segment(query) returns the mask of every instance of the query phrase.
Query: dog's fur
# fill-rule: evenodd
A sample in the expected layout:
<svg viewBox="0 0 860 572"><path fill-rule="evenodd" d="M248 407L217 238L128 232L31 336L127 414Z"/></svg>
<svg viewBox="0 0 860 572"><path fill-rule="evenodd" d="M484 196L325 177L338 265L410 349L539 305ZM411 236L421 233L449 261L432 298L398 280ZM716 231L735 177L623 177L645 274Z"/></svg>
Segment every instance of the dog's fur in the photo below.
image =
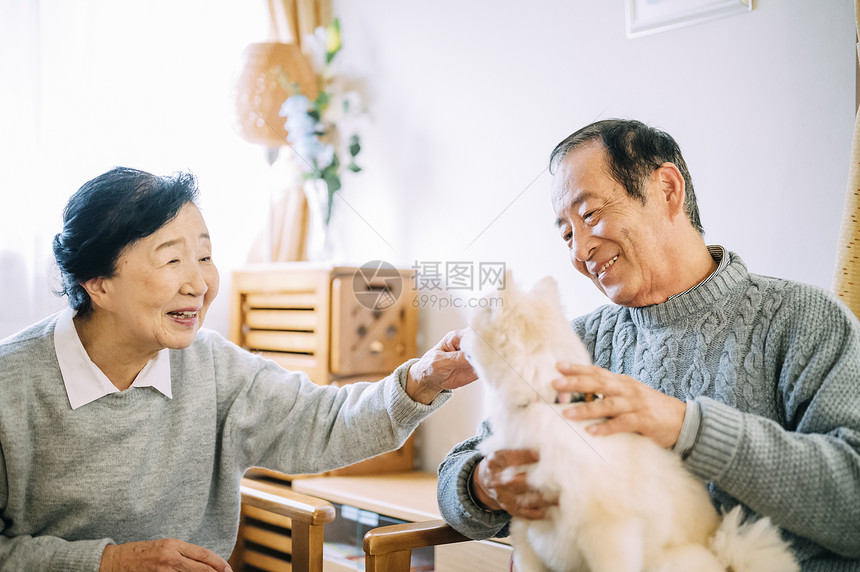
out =
<svg viewBox="0 0 860 572"><path fill-rule="evenodd" d="M480 445L483 453L504 449L533 449L539 451L540 461L526 468L528 484L559 500L557 507L550 508L547 520L512 519L511 536L518 572L551 571L626 572L790 572L800 570L778 530L766 518L744 525L739 506L721 520L702 483L685 470L677 456L640 435L628 433L593 438L583 428L588 424L564 419L560 411L573 405L554 405L557 398L550 381L559 377L556 362L590 363L588 353L563 316L555 280L546 277L529 292L518 291L509 274L504 289L495 294L499 299L474 313L462 345L478 375L490 389L490 423L493 435Z"/></svg>

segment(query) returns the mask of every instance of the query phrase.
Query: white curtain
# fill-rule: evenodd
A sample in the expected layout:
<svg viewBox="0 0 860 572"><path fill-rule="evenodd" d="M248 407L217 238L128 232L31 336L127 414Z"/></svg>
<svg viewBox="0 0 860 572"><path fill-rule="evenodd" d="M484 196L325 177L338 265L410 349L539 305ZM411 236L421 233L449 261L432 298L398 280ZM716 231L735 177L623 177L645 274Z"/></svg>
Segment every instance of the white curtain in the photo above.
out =
<svg viewBox="0 0 860 572"><path fill-rule="evenodd" d="M233 127L232 87L241 51L250 42L265 41L269 33L269 10L265 0L33 0L0 0L0 199L0 339L65 305L51 291L58 283L50 248L52 236L61 229L61 211L67 199L82 183L118 164L162 174L189 169L199 177L204 212L214 239L215 254L224 275L244 262L267 205L265 180L268 170L262 149L238 138Z"/></svg>

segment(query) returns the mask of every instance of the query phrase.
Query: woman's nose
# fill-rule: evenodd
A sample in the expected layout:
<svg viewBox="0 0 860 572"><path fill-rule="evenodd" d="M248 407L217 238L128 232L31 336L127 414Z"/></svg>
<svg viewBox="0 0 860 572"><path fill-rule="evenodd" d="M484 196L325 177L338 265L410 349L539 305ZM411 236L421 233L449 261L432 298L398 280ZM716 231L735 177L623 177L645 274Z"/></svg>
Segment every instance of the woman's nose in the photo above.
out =
<svg viewBox="0 0 860 572"><path fill-rule="evenodd" d="M188 295L201 296L207 292L208 286L204 278L204 275L199 265L193 263L187 271L181 292Z"/></svg>

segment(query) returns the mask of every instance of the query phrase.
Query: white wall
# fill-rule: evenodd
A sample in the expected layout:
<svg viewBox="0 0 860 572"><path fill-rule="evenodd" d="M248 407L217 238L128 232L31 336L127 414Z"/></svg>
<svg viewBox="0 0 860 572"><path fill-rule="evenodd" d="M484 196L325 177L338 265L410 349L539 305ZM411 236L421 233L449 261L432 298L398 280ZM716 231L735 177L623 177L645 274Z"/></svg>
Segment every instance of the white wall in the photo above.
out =
<svg viewBox="0 0 860 572"><path fill-rule="evenodd" d="M605 301L570 265L563 244L554 231L548 195L551 176L544 172L550 150L566 135L596 118L619 117L636 118L668 130L680 143L693 176L708 240L739 252L753 272L790 278L829 288L834 268L836 242L845 189L855 104L853 7L851 0L757 0L754 11L687 28L632 40L625 38L623 1L438 0L434 2L368 0L362 3L335 1L335 13L341 17L348 70L365 80L370 116L360 162L366 171L346 182L343 196L352 208L341 208L342 223L351 236L350 251L357 262L380 257L409 267L417 261L504 261L525 284L549 273L560 280L569 316L582 314ZM421 428L421 466L431 471L453 444L472 434L483 414L479 386L461 392ZM420 345L425 350L446 331L466 324L459 311L425 306L420 313Z"/></svg>
<svg viewBox="0 0 860 572"><path fill-rule="evenodd" d="M630 116L667 129L679 141L692 172L708 239L740 252L753 271L830 287L846 179L855 100L853 8L851 0L756 0L753 12L636 40L625 38L623 0L439 0L433 1L335 0L335 13L342 18L345 68L364 82L369 109L359 175L345 180L339 217L354 263L381 258L407 267L417 262L505 262L525 284L549 273L560 281L569 316L581 314L604 302L602 296L570 267L565 248L553 229L546 160L555 143L594 118ZM199 175L204 206L223 276L222 293L211 309L206 325L227 334L229 273L243 264L248 247L261 226L267 173L260 149L229 133L229 77L244 44L265 39L265 3L233 0L133 3L82 1L44 0L32 5L0 0L0 23L20 20L40 27L43 36L0 34L8 54L21 52L22 58L0 58L2 75L20 79L0 85L4 129L0 133L7 168L0 176L0 240L11 234L11 245L35 243L25 230L44 227L48 238L58 229L61 206L76 186L112 165L125 164L159 172L190 168ZM472 434L483 414L478 384L460 392L421 428L421 466L431 471L453 444ZM420 349L425 350L448 330L466 325L460 311L425 304L420 313ZM39 262L51 256L46 240L37 245ZM13 332L18 315L11 316L0 337ZM0 310L0 324L16 302L10 299ZM54 310L40 306L31 312L39 317Z"/></svg>
<svg viewBox="0 0 860 572"><path fill-rule="evenodd" d="M86 181L118 164L164 175L176 170L193 171L199 178L204 212L214 239L215 253L225 279L224 292L229 288L229 270L244 263L252 239L265 218L267 169L262 148L242 141L234 132L234 81L243 48L250 42L266 40L268 14L264 1L224 0L151 0L147 2L106 0L0 0L0 203L0 339L68 305L52 293L60 284L51 249L51 239L62 227L62 210L70 195ZM227 332L227 295L223 294L206 325Z"/></svg>

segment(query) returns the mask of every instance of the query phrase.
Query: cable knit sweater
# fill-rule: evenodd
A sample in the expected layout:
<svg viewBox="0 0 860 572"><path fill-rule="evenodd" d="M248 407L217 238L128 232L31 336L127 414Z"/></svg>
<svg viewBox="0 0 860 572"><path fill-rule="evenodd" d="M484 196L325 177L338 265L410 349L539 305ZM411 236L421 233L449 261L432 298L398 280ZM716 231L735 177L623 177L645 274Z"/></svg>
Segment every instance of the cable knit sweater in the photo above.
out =
<svg viewBox="0 0 860 572"><path fill-rule="evenodd" d="M235 346L214 332L201 330L189 349L170 351L172 400L150 387L131 388L71 410L54 349L54 316L0 344L0 570L17 572L34 570L95 571L106 544L174 537L208 548L226 558L230 554L237 534L240 505L239 482L247 467L263 466L293 474L321 472L400 447L421 419L444 403L451 392L444 392L429 406L414 402L403 390L410 361L381 382L353 384L342 388L315 385L302 373L291 372Z"/></svg>
<svg viewBox="0 0 860 572"><path fill-rule="evenodd" d="M728 253L729 262L705 283L662 304L638 308L606 306L571 322L598 366L630 376L669 395L698 404L701 416L698 435L684 462L689 470L709 484L714 503L725 510L741 502L749 512L768 515L785 531L805 571L860 571L860 326L848 309L831 294L807 285L751 274L736 253ZM474 466L482 459L475 447L490 431L484 422L477 436L455 447L439 467L439 494L440 512L452 526L473 539L507 535L508 513L484 511L470 496L468 485Z"/></svg>

